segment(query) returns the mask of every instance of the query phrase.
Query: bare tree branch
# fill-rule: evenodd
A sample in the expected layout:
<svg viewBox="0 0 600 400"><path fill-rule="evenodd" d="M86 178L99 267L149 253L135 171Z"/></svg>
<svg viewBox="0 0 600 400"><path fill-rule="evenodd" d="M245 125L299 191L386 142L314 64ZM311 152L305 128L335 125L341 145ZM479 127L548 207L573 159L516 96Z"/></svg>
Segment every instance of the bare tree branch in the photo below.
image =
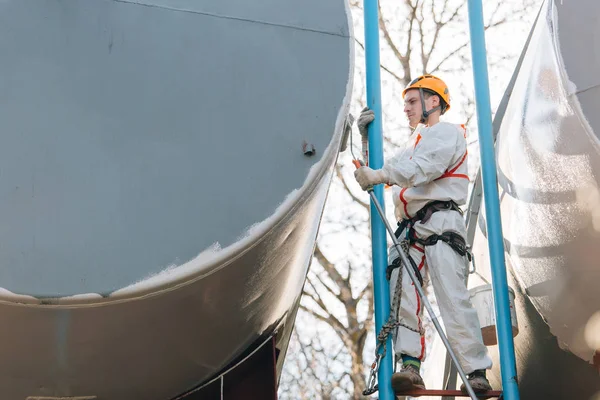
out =
<svg viewBox="0 0 600 400"><path fill-rule="evenodd" d="M358 295L357 298L357 299L361 300L363 299L371 293L373 289L372 284L373 283L369 282Z"/></svg>
<svg viewBox="0 0 600 400"><path fill-rule="evenodd" d="M378 2L379 18L379 22L381 30L388 45L397 59L401 60L405 59L405 56L401 54L401 53L393 41L389 33L386 22L383 17L383 14L381 10L381 2Z"/></svg>
<svg viewBox="0 0 600 400"><path fill-rule="evenodd" d="M437 42L440 35L441 30L453 19L453 17L447 22L445 23L437 19L435 12L435 4L436 4L433 0L431 3L431 13L433 17L435 24L433 35L432 42L429 49L426 53L424 60L423 72L426 72L428 68L430 58L434 52L437 48ZM449 0L444 0L443 8L442 13L448 8ZM456 14L458 11L457 7ZM422 39L422 44L424 41Z"/></svg>
<svg viewBox="0 0 600 400"><path fill-rule="evenodd" d="M347 263L348 267L347 269L348 271L345 280L345 284L349 287L351 287L351 280L353 273L353 268L351 263L349 262ZM357 298L360 299L360 297Z"/></svg>
<svg viewBox="0 0 600 400"><path fill-rule="evenodd" d="M317 259L319 263L329 275L333 281L337 284L341 290L344 286L344 279L335 267L335 265L328 260L325 256L321 250L319 243L315 246L314 255L316 259ZM343 289L340 295L344 296Z"/></svg>
<svg viewBox="0 0 600 400"><path fill-rule="evenodd" d="M496 18L495 18L498 12L502 5L502 2L497 2L495 7L493 11L491 12L489 20L488 25L491 25Z"/></svg>
<svg viewBox="0 0 600 400"><path fill-rule="evenodd" d="M322 315L314 310L305 306L306 305L300 304L300 309L301 309L310 314L314 317L326 323L334 329L334 330L342 340L346 337L348 333L345 327L334 315L328 314L326 316ZM314 296L309 294L305 292L304 294L310 297L313 301L317 301Z"/></svg>
<svg viewBox="0 0 600 400"><path fill-rule="evenodd" d="M425 50L425 38L424 29L423 24L424 26L424 20L423 13L424 1L419 8L420 16L416 18L417 22L418 29L420 37L420 50L422 67L421 71L425 72L427 65L427 56Z"/></svg>
<svg viewBox="0 0 600 400"><path fill-rule="evenodd" d="M440 22L445 26L449 24L455 20L459 14L460 10L466 6L466 1L461 2L463 3L458 4L450 16L449 18L444 21ZM447 10L446 4L443 11Z"/></svg>
<svg viewBox="0 0 600 400"><path fill-rule="evenodd" d="M357 204L359 205L366 210L367 210L369 209L369 205L354 194L349 187L341 171L341 167L339 164L335 166L336 175L342 184L345 190L352 199Z"/></svg>
<svg viewBox="0 0 600 400"><path fill-rule="evenodd" d="M395 79L399 82L403 82L403 79L401 78L387 67L384 65L380 63L380 67L385 71L387 72ZM362 44L359 40L355 38L355 42L363 49L364 52L364 44Z"/></svg>
<svg viewBox="0 0 600 400"><path fill-rule="evenodd" d="M300 339L296 330L293 331L293 332L299 345L301 350L301 354L303 355L306 362L306 367L305 365L303 369L300 365L301 370L307 371L317 382L319 379L318 375L314 369L313 365L314 364L310 362L310 358L308 356L308 349L306 345Z"/></svg>
<svg viewBox="0 0 600 400"><path fill-rule="evenodd" d="M405 55L405 59L399 60L403 68L404 73L404 77L403 86L407 86L410 81L412 80L411 76L410 61L412 52L412 48L413 28L414 22L417 16L417 8L418 2L413 6L410 0L405 0L406 4L411 10L409 17L409 25L407 31L407 41Z"/></svg>
<svg viewBox="0 0 600 400"><path fill-rule="evenodd" d="M468 46L470 42L466 42L456 48L447 55L429 72L432 73L432 74L436 72L449 60L462 50Z"/></svg>
<svg viewBox="0 0 600 400"><path fill-rule="evenodd" d="M326 290L328 292L335 298L339 300L340 300L340 293L333 288L321 278L319 274L313 274L314 278L318 280L318 281Z"/></svg>
<svg viewBox="0 0 600 400"><path fill-rule="evenodd" d="M464 49L470 44L470 41L467 41L457 47L444 57L430 72L432 74L439 71L442 66L449 60L451 59ZM489 28L493 28L501 25L507 22L506 18L504 18L491 24L486 25L483 30L488 30Z"/></svg>

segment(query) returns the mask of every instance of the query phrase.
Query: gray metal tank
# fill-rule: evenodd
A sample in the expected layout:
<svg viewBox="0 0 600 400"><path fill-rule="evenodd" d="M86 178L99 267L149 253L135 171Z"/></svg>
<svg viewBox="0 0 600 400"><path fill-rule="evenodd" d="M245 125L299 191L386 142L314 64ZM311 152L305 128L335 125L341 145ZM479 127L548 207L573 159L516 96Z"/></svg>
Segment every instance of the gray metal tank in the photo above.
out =
<svg viewBox="0 0 600 400"><path fill-rule="evenodd" d="M99 399L170 399L206 381L247 350L259 338L291 325L309 264L334 165L340 149L352 86L353 56L350 16L345 0L194 1L190 0L1 0L0 5L0 229L0 398L10 400L38 396L95 396ZM278 343L284 351L288 340L283 334Z"/></svg>

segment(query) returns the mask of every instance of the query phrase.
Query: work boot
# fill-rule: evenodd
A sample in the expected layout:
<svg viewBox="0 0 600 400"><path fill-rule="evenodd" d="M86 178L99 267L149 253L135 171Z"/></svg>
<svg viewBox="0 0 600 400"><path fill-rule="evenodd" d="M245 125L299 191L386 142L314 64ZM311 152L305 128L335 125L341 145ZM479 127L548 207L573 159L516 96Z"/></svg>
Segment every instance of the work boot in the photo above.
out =
<svg viewBox="0 0 600 400"><path fill-rule="evenodd" d="M489 391L493 390L489 382L486 377L486 370L476 370L469 374L468 373L467 379L473 389L475 393L480 393ZM460 386L460 390L464 393L467 393L466 387L464 383Z"/></svg>
<svg viewBox="0 0 600 400"><path fill-rule="evenodd" d="M396 393L401 393L409 390L416 389L425 389L425 385L417 367L409 364L410 365L404 365L399 372L393 374L391 380L392 387Z"/></svg>

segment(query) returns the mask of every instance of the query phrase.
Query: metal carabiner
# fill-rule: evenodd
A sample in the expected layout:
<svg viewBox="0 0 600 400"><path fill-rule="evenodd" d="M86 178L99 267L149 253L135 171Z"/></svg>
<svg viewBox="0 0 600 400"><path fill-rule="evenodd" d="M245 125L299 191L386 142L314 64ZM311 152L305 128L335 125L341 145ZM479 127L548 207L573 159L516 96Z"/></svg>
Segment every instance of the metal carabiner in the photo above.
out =
<svg viewBox="0 0 600 400"><path fill-rule="evenodd" d="M471 256L472 269L471 269L467 272L470 274L472 274L476 272L475 258L474 255L470 252L471 248L467 246L466 248L468 253L469 252Z"/></svg>
<svg viewBox="0 0 600 400"><path fill-rule="evenodd" d="M377 378L377 374L379 369L382 356L378 353L375 360L371 366L368 382L367 380L367 388L363 391L363 395L367 396L376 393L378 390L378 385L376 385Z"/></svg>

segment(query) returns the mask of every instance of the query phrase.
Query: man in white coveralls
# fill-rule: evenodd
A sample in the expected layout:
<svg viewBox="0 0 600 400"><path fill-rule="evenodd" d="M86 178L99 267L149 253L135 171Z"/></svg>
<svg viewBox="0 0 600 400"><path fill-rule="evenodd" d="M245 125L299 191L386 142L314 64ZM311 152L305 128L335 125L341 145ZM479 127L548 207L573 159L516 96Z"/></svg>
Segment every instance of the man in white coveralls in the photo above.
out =
<svg viewBox="0 0 600 400"><path fill-rule="evenodd" d="M405 104L404 109L413 132L406 147L379 170L363 167L355 170L355 177L363 190L367 190L375 185L384 183L392 186L396 218L401 222L395 236L410 243L409 254L414 262L412 266L420 281L429 273L449 341L475 392L489 391L491 387L486 377L486 369L492 368L492 362L483 343L478 315L472 305L466 284L467 264L465 240L466 228L462 213L458 206L466 203L468 191L467 146L464 127L440 121L440 117L450 108L449 89L442 80L432 75L423 75L413 80L402 93ZM402 369L392 376L392 386L396 392L425 387L420 371L420 366L425 357L425 339L421 323L422 309L421 300L407 273L400 274L401 268L397 251L393 245L389 252L390 288L393 293L401 275L402 293L398 320L403 324L398 328L394 351L402 360ZM357 122L361 134L366 136L367 125L375 119L373 111L364 109Z"/></svg>

